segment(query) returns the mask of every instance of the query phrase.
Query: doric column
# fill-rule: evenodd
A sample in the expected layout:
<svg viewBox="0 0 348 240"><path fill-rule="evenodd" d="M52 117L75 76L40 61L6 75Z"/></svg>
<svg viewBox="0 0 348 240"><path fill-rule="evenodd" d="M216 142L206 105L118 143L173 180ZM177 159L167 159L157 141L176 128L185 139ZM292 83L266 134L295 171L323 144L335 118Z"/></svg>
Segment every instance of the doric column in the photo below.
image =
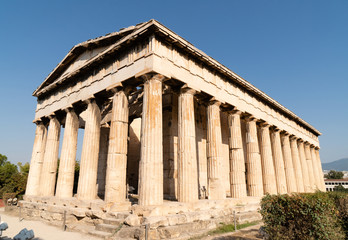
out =
<svg viewBox="0 0 348 240"><path fill-rule="evenodd" d="M225 190L222 183L221 174L221 167L222 155L221 151L222 141L221 131L220 110L220 102L216 101L210 101L207 110L207 137L208 157L208 199L225 199L226 195Z"/></svg>
<svg viewBox="0 0 348 240"><path fill-rule="evenodd" d="M270 133L269 129L270 125L266 123L262 123L260 126L260 151L261 155L262 171L264 193L275 194L277 194L277 190L275 173L273 159L272 150L271 146Z"/></svg>
<svg viewBox="0 0 348 240"><path fill-rule="evenodd" d="M38 121L37 123L36 121L36 129L34 142L31 160L29 173L27 183L26 192L25 194L29 196L38 196L40 193L39 188L40 190L40 179L43 162L45 150L47 135L47 127L42 121Z"/></svg>
<svg viewBox="0 0 348 240"><path fill-rule="evenodd" d="M57 184L56 192L56 196L60 198L68 198L73 196L74 177L75 169L76 156L77 146L77 140L79 125L79 119L78 117L72 108L66 109L67 115L66 113L65 127L60 160L59 170Z"/></svg>
<svg viewBox="0 0 348 240"><path fill-rule="evenodd" d="M96 198L97 194L97 188L96 184L97 178L98 158L99 154L100 127L101 117L100 110L94 99L90 99L86 101L88 104L86 118L84 135L82 149L80 168L79 178L78 183L77 195L78 199L83 200L92 200Z"/></svg>
<svg viewBox="0 0 348 240"><path fill-rule="evenodd" d="M257 129L256 122L257 120L253 118L246 118L246 149L247 157L246 161L247 175L247 183L248 191L250 196L263 196L263 185L262 174L261 159L258 141Z"/></svg>
<svg viewBox="0 0 348 240"><path fill-rule="evenodd" d="M163 156L162 109L162 82L165 78L159 74L155 75L148 74L143 76L145 80L144 86L143 107L141 135L141 156L139 164L139 182L138 186L139 198L139 205L161 205L163 202Z"/></svg>
<svg viewBox="0 0 348 240"><path fill-rule="evenodd" d="M99 198L105 199L106 176L106 174L108 153L109 143L110 128L108 126L104 125L105 126L101 126L100 131L99 152L98 162L97 181L97 194Z"/></svg>
<svg viewBox="0 0 348 240"><path fill-rule="evenodd" d="M309 177L308 167L305 152L304 147L304 143L302 139L301 138L298 142L298 147L300 156L300 160L302 169L303 182L304 186L304 191L307 192L312 192L312 189Z"/></svg>
<svg viewBox="0 0 348 240"><path fill-rule="evenodd" d="M283 155L285 172L287 185L287 189L288 193L290 193L297 192L297 188L294 171L292 158L290 145L289 134L287 133L283 133L285 134L281 134L281 142Z"/></svg>
<svg viewBox="0 0 348 240"><path fill-rule="evenodd" d="M313 164L311 155L310 151L310 147L309 143L306 142L304 146L305 148L305 155L308 168L308 171L310 184L312 191L315 191L317 187L316 184L314 174Z"/></svg>
<svg viewBox="0 0 348 240"><path fill-rule="evenodd" d="M322 166L320 157L319 148L316 148L315 150L316 156L317 162L318 160L319 171L320 181L321 191L326 191L326 188L324 179L324 175L322 170Z"/></svg>
<svg viewBox="0 0 348 240"><path fill-rule="evenodd" d="M178 113L178 202L193 202L198 200L198 180L197 169L196 140L195 129L194 106L194 95L195 91L189 88L182 88L178 100L179 104Z"/></svg>
<svg viewBox="0 0 348 240"><path fill-rule="evenodd" d="M319 169L318 162L317 162L315 150L313 146L310 146L310 150L313 167L313 170L315 182L315 184L318 190L322 189L321 188L321 183L319 173Z"/></svg>
<svg viewBox="0 0 348 240"><path fill-rule="evenodd" d="M61 127L59 122L55 116L49 116L50 120L49 125L46 145L42 170L40 181L40 186L41 196L54 196L55 187L56 179L57 167L59 148L60 127Z"/></svg>
<svg viewBox="0 0 348 240"><path fill-rule="evenodd" d="M241 111L234 111L229 113L228 117L229 133L229 140L230 162L230 189L232 198L241 198L247 196L246 188L245 169L245 165L243 145L241 130L241 121L240 119L241 115Z"/></svg>
<svg viewBox="0 0 348 240"><path fill-rule="evenodd" d="M124 90L120 89L114 95L113 100L111 122L109 137L109 144L107 162L106 176L105 197L105 202L124 202L126 199L127 190L126 187L126 178L127 156L128 123L129 110L128 103L128 99L126 94Z"/></svg>
<svg viewBox="0 0 348 240"><path fill-rule="evenodd" d="M304 183L302 171L302 167L301 165L299 152L297 144L297 139L295 136L291 136L290 140L290 144L294 169L296 184L297 188L297 192L301 192L301 193L305 191L304 188Z"/></svg>
<svg viewBox="0 0 348 240"><path fill-rule="evenodd" d="M287 193L287 189L285 171L283 157L281 145L280 134L280 130L275 128L276 129L272 129L271 133L271 137L272 149L273 157L275 172L277 189L277 193L279 194L283 194Z"/></svg>

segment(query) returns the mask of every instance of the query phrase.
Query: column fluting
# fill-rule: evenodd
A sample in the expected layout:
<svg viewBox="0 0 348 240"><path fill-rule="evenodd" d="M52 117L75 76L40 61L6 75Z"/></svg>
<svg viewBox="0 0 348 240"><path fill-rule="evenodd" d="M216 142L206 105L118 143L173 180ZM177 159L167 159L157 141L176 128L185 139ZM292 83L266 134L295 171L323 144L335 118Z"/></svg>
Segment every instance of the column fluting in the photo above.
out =
<svg viewBox="0 0 348 240"><path fill-rule="evenodd" d="M139 198L139 205L161 205L163 202L163 151L162 106L162 82L164 77L160 75L148 75L142 76L145 80L144 87L142 124L141 131L141 156L139 164L139 182L138 186Z"/></svg>
<svg viewBox="0 0 348 240"><path fill-rule="evenodd" d="M60 123L55 116L50 116L50 119L48 131L45 151L44 158L40 180L40 186L41 196L54 196L56 179L57 168L59 149L59 143L60 131L61 127Z"/></svg>
<svg viewBox="0 0 348 240"><path fill-rule="evenodd" d="M66 114L65 127L60 160L58 177L57 184L56 192L56 196L60 198L68 198L73 196L74 177L75 169L76 158L77 144L78 131L79 127L79 119L78 117L72 108L66 110Z"/></svg>
<svg viewBox="0 0 348 240"><path fill-rule="evenodd" d="M275 194L277 194L276 178L275 173L273 159L271 143L270 137L270 133L269 129L270 125L263 122L260 126L260 151L261 155L262 173L263 183L264 193Z"/></svg>
<svg viewBox="0 0 348 240"><path fill-rule="evenodd" d="M285 171L284 163L281 144L280 135L280 130L278 129L272 129L271 134L271 141L274 165L276 179L277 193L279 194L283 194L287 193L287 189Z"/></svg>
<svg viewBox="0 0 348 240"><path fill-rule="evenodd" d="M127 156L128 127L129 107L128 98L126 94L123 90L118 90L114 95L113 100L111 122L109 137L109 144L107 162L106 174L105 197L105 202L124 202L126 199L127 190L126 187L126 178Z"/></svg>
<svg viewBox="0 0 348 240"><path fill-rule="evenodd" d="M298 147L300 155L300 160L302 169L302 173L304 186L304 191L307 192L312 192L312 189L309 175L308 166L305 153L304 144L303 140L299 140L298 143Z"/></svg>
<svg viewBox="0 0 348 240"><path fill-rule="evenodd" d="M290 144L292 156L293 164L294 168L294 172L296 181L297 191L301 193L305 191L304 188L304 183L302 171L302 168L300 160L299 150L297 144L297 138L294 136L293 135L290 139Z"/></svg>
<svg viewBox="0 0 348 240"><path fill-rule="evenodd" d="M247 196L246 187L245 168L245 164L243 144L242 138L241 127L241 111L234 111L229 113L228 117L229 133L229 140L230 162L230 189L232 198L242 198Z"/></svg>
<svg viewBox="0 0 348 240"><path fill-rule="evenodd" d="M208 163L208 199L225 199L226 197L225 189L223 187L221 176L221 167L222 155L221 151L222 143L221 129L220 112L220 102L216 101L210 101L207 110L207 145L208 149L207 153Z"/></svg>
<svg viewBox="0 0 348 240"><path fill-rule="evenodd" d="M80 168L79 178L78 183L77 195L78 199L83 200L94 200L97 196L97 176L98 160L99 152L100 130L101 117L100 110L94 99L89 99L91 100L87 100L88 105L87 110L84 135L82 149Z"/></svg>
<svg viewBox="0 0 348 240"><path fill-rule="evenodd" d="M196 142L195 128L194 107L194 97L195 91L191 89L187 88L182 88L178 100L179 105L178 112L178 202L193 202L198 200L198 184Z"/></svg>
<svg viewBox="0 0 348 240"><path fill-rule="evenodd" d="M320 156L319 150L317 147L315 150L316 156L317 162L318 160L319 171L320 181L321 191L326 191L325 181L324 180L324 176L323 172L322 167Z"/></svg>
<svg viewBox="0 0 348 240"><path fill-rule="evenodd" d="M38 196L40 193L40 178L42 169L45 150L47 135L47 126L41 121L40 121L36 123L36 127L35 136L32 154L30 166L30 170L28 176L27 185L25 195L32 196Z"/></svg>
<svg viewBox="0 0 348 240"><path fill-rule="evenodd" d="M314 170L312 158L310 151L310 147L309 143L305 143L304 147L305 151L306 162L307 162L309 178L310 184L312 191L315 191L317 187L316 184L314 173Z"/></svg>
<svg viewBox="0 0 348 240"><path fill-rule="evenodd" d="M247 175L247 183L248 191L250 196L263 196L263 185L262 174L261 159L258 141L257 129L256 122L257 120L253 118L247 118L246 121L246 149L247 157L246 161Z"/></svg>
<svg viewBox="0 0 348 240"><path fill-rule="evenodd" d="M281 134L281 142L283 155L284 163L285 174L286 178L287 186L287 191L288 193L292 193L297 192L297 188L294 171L293 164L292 156L291 151L290 145L289 134L285 133L283 134Z"/></svg>
<svg viewBox="0 0 348 240"><path fill-rule="evenodd" d="M313 169L315 184L317 189L320 190L321 188L320 178L319 173L319 168L318 163L317 161L315 152L314 147L310 146L311 160L312 158Z"/></svg>

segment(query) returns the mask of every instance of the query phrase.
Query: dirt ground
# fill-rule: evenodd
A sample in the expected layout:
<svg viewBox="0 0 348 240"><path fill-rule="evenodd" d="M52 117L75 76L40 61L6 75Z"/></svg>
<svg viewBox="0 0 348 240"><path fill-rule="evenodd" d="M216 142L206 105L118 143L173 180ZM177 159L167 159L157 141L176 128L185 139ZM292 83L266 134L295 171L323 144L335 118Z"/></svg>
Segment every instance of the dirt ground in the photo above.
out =
<svg viewBox="0 0 348 240"><path fill-rule="evenodd" d="M39 221L27 220L23 219L22 221L19 221L19 218L14 216L8 215L4 212L4 208L0 208L1 221L8 223L8 229L2 232L0 239L5 240L11 240L16 235L24 228L26 228L29 230L33 230L35 236L34 240L81 240L79 239L88 240L100 240L100 238L97 238L87 235L76 232L67 232L57 227L48 225L44 223Z"/></svg>

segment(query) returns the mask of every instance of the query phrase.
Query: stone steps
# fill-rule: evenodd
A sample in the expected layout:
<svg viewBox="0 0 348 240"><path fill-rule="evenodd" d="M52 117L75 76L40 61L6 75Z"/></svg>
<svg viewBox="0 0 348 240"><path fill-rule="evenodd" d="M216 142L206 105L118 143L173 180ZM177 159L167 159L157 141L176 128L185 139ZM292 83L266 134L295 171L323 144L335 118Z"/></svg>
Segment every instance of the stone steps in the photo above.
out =
<svg viewBox="0 0 348 240"><path fill-rule="evenodd" d="M90 235L104 239L105 239L111 236L113 234L111 234L107 232L95 230L92 230L88 232L89 235L90 233Z"/></svg>
<svg viewBox="0 0 348 240"><path fill-rule="evenodd" d="M103 223L106 224L117 226L118 226L124 222L124 219L109 218L105 218L104 220L103 218Z"/></svg>

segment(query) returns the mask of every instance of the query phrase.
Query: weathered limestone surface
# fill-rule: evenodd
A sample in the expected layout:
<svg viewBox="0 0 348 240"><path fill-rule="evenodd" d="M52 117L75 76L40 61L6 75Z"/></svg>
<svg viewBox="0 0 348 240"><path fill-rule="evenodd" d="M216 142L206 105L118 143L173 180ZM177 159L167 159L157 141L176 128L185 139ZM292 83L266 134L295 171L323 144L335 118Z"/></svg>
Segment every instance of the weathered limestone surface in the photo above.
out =
<svg viewBox="0 0 348 240"><path fill-rule="evenodd" d="M139 198L139 205L161 205L163 202L163 149L162 145L163 141L162 128L162 83L163 77L159 75L146 75L147 79L145 81L144 86L143 109L141 136L141 157L139 165L139 182L138 186Z"/></svg>
<svg viewBox="0 0 348 240"><path fill-rule="evenodd" d="M163 159L164 191L164 195L172 199L177 199L177 195L178 193L177 189L178 175L178 95L175 90L171 94L167 94L163 95L163 104L165 104L163 107Z"/></svg>
<svg viewBox="0 0 348 240"><path fill-rule="evenodd" d="M300 158L299 150L297 144L297 138L293 136L290 139L290 143L292 159L294 168L295 180L296 180L297 192L305 192L304 186L304 182L303 178L302 169Z"/></svg>
<svg viewBox="0 0 348 240"><path fill-rule="evenodd" d="M308 170L309 180L312 191L315 191L317 188L314 173L314 168L312 158L310 151L310 145L307 143L305 143L304 147L306 160L308 168Z"/></svg>
<svg viewBox="0 0 348 240"><path fill-rule="evenodd" d="M229 139L230 157L230 186L231 190L230 190L232 198L241 198L247 196L246 189L245 166L243 144L242 139L241 126L241 122L240 118L241 112L239 111L236 111L229 113L228 118L229 131L230 135Z"/></svg>
<svg viewBox="0 0 348 240"><path fill-rule="evenodd" d="M309 175L308 166L306 158L304 146L304 143L301 139L298 143L298 147L299 151L300 159L302 170L303 181L304 187L304 191L307 192L312 192L313 190L311 184Z"/></svg>
<svg viewBox="0 0 348 240"><path fill-rule="evenodd" d="M94 200L97 196L97 173L99 152L100 130L100 125L101 119L100 110L94 99L90 99L92 100L88 100L87 115L84 134L80 167L80 173L78 183L77 195L78 199L83 200Z"/></svg>
<svg viewBox="0 0 348 240"><path fill-rule="evenodd" d="M200 104L195 100L195 104L196 136L197 153L198 163L198 172L199 190L200 198L204 198L207 196L208 182L208 168L207 163L208 165L207 154L207 110L205 106Z"/></svg>
<svg viewBox="0 0 348 240"><path fill-rule="evenodd" d="M283 154L284 163L287 186L287 190L289 194L290 193L297 192L297 188L296 184L294 171L292 159L290 144L289 135L286 133L281 135L281 142Z"/></svg>
<svg viewBox="0 0 348 240"><path fill-rule="evenodd" d="M127 96L123 90L120 90L115 93L113 98L112 113L109 140L109 145L107 161L106 181L105 190L105 202L121 202L125 201L126 197L126 178L127 156L128 124L128 117L129 113Z"/></svg>
<svg viewBox="0 0 348 240"><path fill-rule="evenodd" d="M231 196L230 187L230 160L229 137L228 114L224 111L220 111L221 127L221 133L222 141L221 150L222 162L221 167L222 165L222 171L221 173L223 177L222 178L223 184L226 194L227 198Z"/></svg>
<svg viewBox="0 0 348 240"><path fill-rule="evenodd" d="M78 117L74 111L75 110L71 109L67 109L64 134L62 147L60 159L60 163L57 184L56 192L56 196L60 198L68 198L73 196L73 192L74 178L76 157L77 145L78 130L79 126L79 121Z"/></svg>
<svg viewBox="0 0 348 240"><path fill-rule="evenodd" d="M321 162L320 157L319 149L316 149L315 152L316 154L316 158L318 162L319 169L320 185L321 188L319 189L322 191L326 191L326 189L324 179L324 174L323 174Z"/></svg>
<svg viewBox="0 0 348 240"><path fill-rule="evenodd" d="M100 128L100 132L99 151L98 163L97 178L97 195L104 200L105 194L106 177L107 163L109 140L110 128L106 126L104 126Z"/></svg>
<svg viewBox="0 0 348 240"><path fill-rule="evenodd" d="M314 148L310 146L310 151L313 167L314 178L315 184L317 189L320 190L321 188L321 179L319 175L319 168L318 163L316 157L315 150Z"/></svg>
<svg viewBox="0 0 348 240"><path fill-rule="evenodd" d="M44 157L44 160L41 172L40 185L41 196L54 196L56 179L57 167L59 148L60 126L59 122L55 116L51 116L48 130L47 139Z"/></svg>
<svg viewBox="0 0 348 240"><path fill-rule="evenodd" d="M40 182L40 178L43 162L46 143L47 135L47 128L41 121L37 123L37 125L35 135L34 143L31 160L26 190L26 195L31 196L35 196L39 195L40 191L39 192Z"/></svg>
<svg viewBox="0 0 348 240"><path fill-rule="evenodd" d="M226 195L223 183L221 177L221 170L222 156L221 149L222 141L221 132L220 109L220 102L216 101L211 101L207 108L207 130L208 164L208 199L222 199L226 198Z"/></svg>
<svg viewBox="0 0 348 240"><path fill-rule="evenodd" d="M259 148L257 130L256 123L256 119L252 119L248 118L246 125L246 145L247 159L246 163L247 173L247 185L249 192L250 196L263 196L263 184L262 175L261 158Z"/></svg>
<svg viewBox="0 0 348 240"><path fill-rule="evenodd" d="M283 194L287 193L287 189L285 171L282 150L281 146L280 133L279 129L273 129L271 132L271 137L272 149L274 165L276 178L277 192L279 194Z"/></svg>
<svg viewBox="0 0 348 240"><path fill-rule="evenodd" d="M269 124L261 124L260 129L260 138L259 136L260 143L260 151L261 155L262 171L263 185L264 193L275 194L277 194L277 189L275 173L273 160L271 142L270 137Z"/></svg>
<svg viewBox="0 0 348 240"><path fill-rule="evenodd" d="M194 202L198 200L198 190L197 167L196 144L195 124L194 113L194 95L195 91L191 89L187 88L182 88L179 97L179 114L178 121L179 125L178 146L178 201L181 202Z"/></svg>

